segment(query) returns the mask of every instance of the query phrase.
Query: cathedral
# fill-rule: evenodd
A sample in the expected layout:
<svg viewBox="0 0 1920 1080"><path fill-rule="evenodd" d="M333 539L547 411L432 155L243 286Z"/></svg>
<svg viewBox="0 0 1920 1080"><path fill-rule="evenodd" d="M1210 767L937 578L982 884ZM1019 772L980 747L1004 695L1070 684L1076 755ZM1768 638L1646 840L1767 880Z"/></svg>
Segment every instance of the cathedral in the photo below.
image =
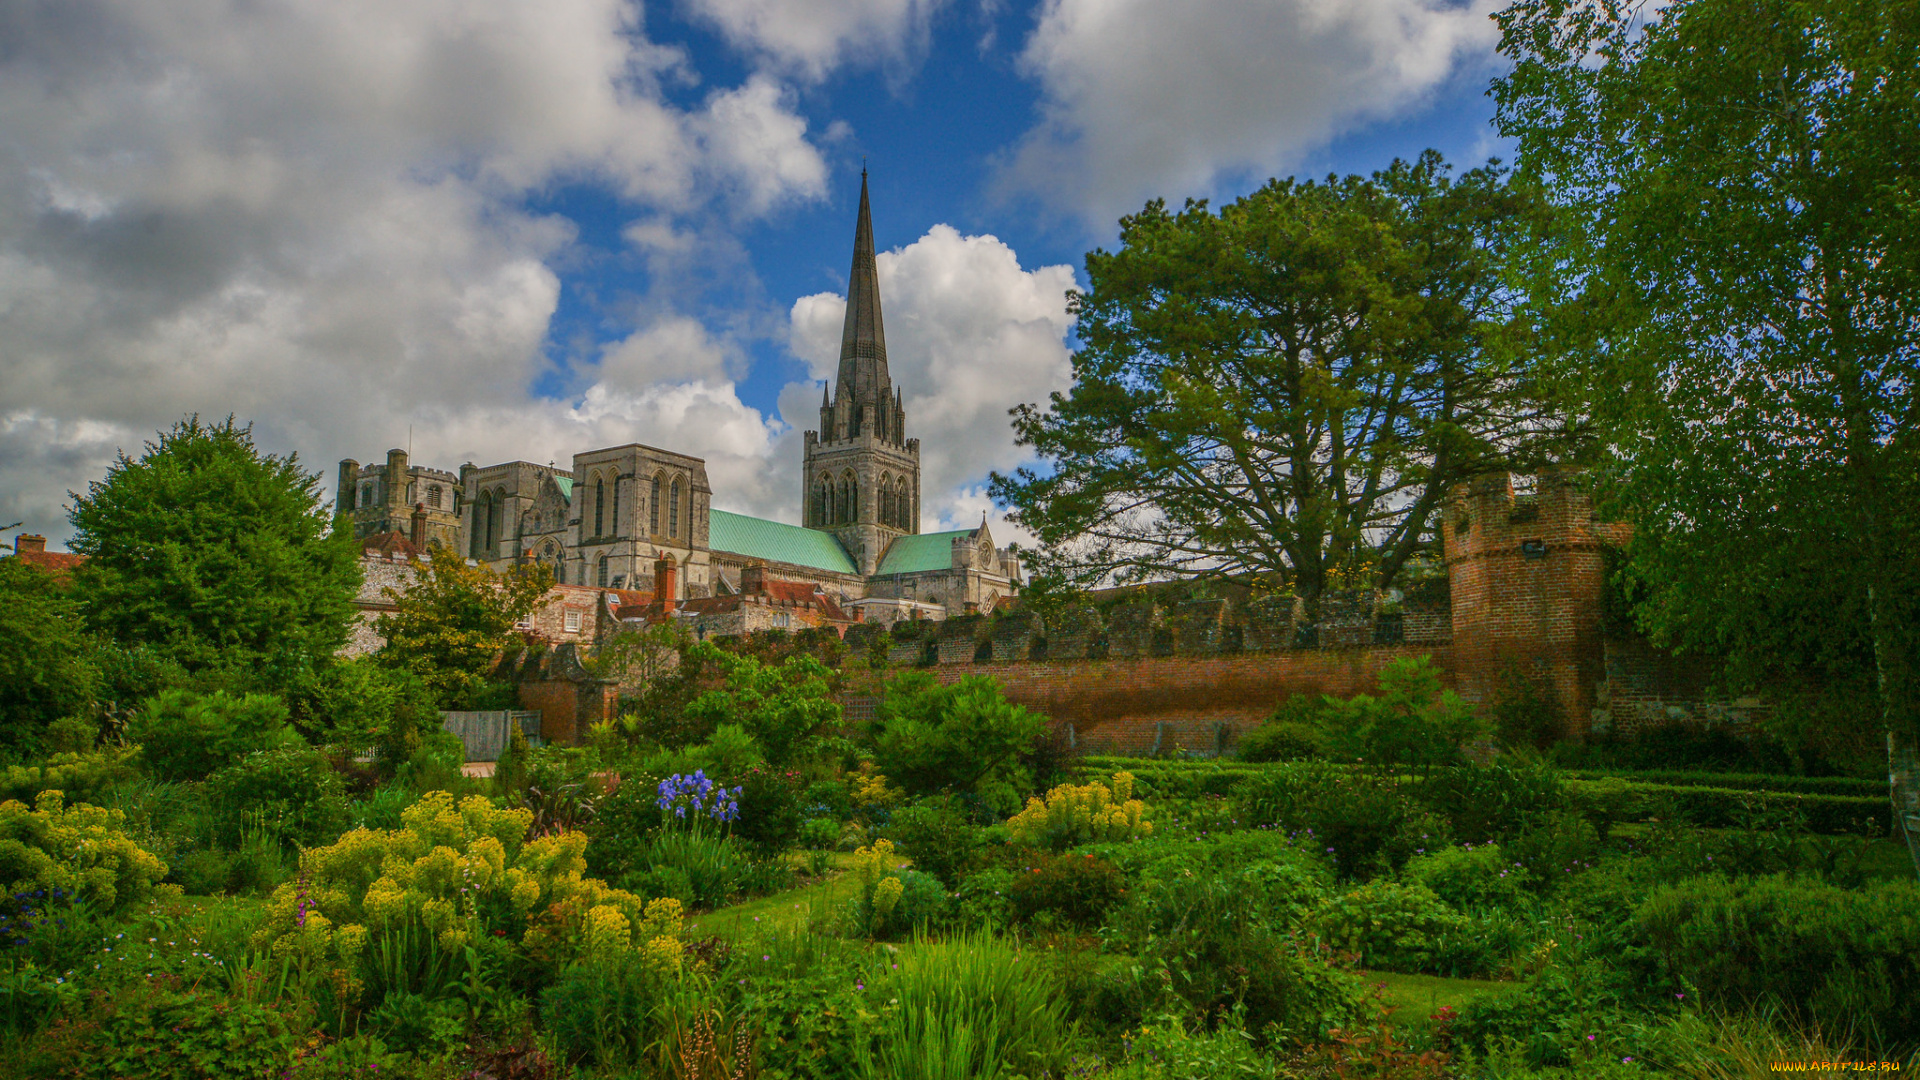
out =
<svg viewBox="0 0 1920 1080"><path fill-rule="evenodd" d="M412 464L406 451L390 450L384 463L340 462L337 510L364 543L421 549L438 542L497 570L528 563L548 565L561 585L645 595L649 604L690 613L738 608L741 598L808 594L808 606L874 622L990 612L1020 588L1021 568L1012 552L996 547L987 527L922 534L919 439L909 438L904 397L889 375L866 176L863 170L843 336L835 385L822 396L819 431L806 431L799 477L803 524L794 525L714 509L705 463L698 457L636 443L577 452L567 470L520 461L483 466L466 463L456 473Z"/></svg>

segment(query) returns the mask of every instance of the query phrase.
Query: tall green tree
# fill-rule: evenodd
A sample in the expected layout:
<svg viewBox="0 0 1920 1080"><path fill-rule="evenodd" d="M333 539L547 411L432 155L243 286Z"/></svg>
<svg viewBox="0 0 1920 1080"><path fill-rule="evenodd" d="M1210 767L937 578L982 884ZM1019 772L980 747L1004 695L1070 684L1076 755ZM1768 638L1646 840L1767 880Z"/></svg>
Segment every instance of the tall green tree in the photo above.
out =
<svg viewBox="0 0 1920 1080"><path fill-rule="evenodd" d="M1325 589L1347 585L1389 585L1427 544L1449 488L1489 469L1547 459L1574 426L1533 379L1532 333L1511 274L1521 241L1544 220L1541 201L1491 165L1453 178L1437 153L1373 175L1315 182L1277 181L1215 213L1199 201L1174 214L1157 201L1121 222L1121 249L1088 254L1088 290L1069 295L1079 337L1072 392L1014 410L1017 439L1040 455L1047 468L994 477L992 490L1046 546L1038 567L1078 583L1183 576L1254 577L1293 588L1312 604Z"/></svg>
<svg viewBox="0 0 1920 1080"><path fill-rule="evenodd" d="M94 646L82 629L78 605L68 590L58 586L50 574L17 558L0 559L0 745L33 748L48 722L87 710L100 681Z"/></svg>
<svg viewBox="0 0 1920 1080"><path fill-rule="evenodd" d="M1602 480L1638 525L1631 567L1643 590L1640 619L1660 641L1728 656L1734 680L1833 691L1856 687L1890 734L1910 745L1916 734L1915 619L1920 583L1912 553L1920 532L1920 118L1920 7L1869 0L1679 0L1653 15L1620 0L1522 0L1499 17L1513 72L1495 84L1500 129L1519 141L1521 170L1555 195L1567 222L1539 297L1592 386L1595 415L1608 429L1615 461Z"/></svg>
<svg viewBox="0 0 1920 1080"><path fill-rule="evenodd" d="M104 479L73 495L71 550L89 556L73 578L87 622L127 646L143 646L154 656L194 673L272 689L296 671L326 662L346 639L361 578L352 536L334 532L318 475L303 472L295 455L263 455L254 444L250 426L202 423L196 415L160 434L137 460L120 453Z"/></svg>
<svg viewBox="0 0 1920 1080"><path fill-rule="evenodd" d="M485 689L488 672L515 640L514 627L533 612L553 583L552 571L540 564L523 564L498 575L485 565L472 564L445 545L431 546L428 561L404 591L388 588L385 595L396 607L377 621L376 628L386 641L376 655L381 664L411 672L430 688L443 709L465 708Z"/></svg>

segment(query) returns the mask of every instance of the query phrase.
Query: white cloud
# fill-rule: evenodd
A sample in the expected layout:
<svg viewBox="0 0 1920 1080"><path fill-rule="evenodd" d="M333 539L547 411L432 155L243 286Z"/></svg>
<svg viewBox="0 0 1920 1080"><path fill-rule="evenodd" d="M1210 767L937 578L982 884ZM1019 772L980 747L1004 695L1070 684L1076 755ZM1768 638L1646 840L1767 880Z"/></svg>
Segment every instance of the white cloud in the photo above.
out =
<svg viewBox="0 0 1920 1080"><path fill-rule="evenodd" d="M4 6L6 47L0 50L0 299L1 525L10 506L34 528L62 536L64 491L98 477L114 446L131 450L187 412L254 419L263 446L299 450L311 468L401 445L410 425L422 461L572 452L586 431L759 460L773 427L733 395L731 349L670 312L605 354L604 383L572 403L538 399L529 388L550 373L543 351L561 287L553 267L575 239L571 222L522 210L525 197L553 183L582 181L611 189L643 208L655 230L634 240L671 247L679 221L724 205L734 220L824 193L825 165L779 87L763 77L711 92L691 110L667 103L660 86L693 78L681 54L649 43L631 0L286 0L268 5L224 0L73 0ZM682 405L701 420L689 425L668 414Z"/></svg>
<svg viewBox="0 0 1920 1080"><path fill-rule="evenodd" d="M685 8L716 27L731 44L783 72L817 82L842 62L865 65L898 63L925 52L931 19L945 0L684 0Z"/></svg>
<svg viewBox="0 0 1920 1080"><path fill-rule="evenodd" d="M993 236L964 236L944 223L901 250L879 253L877 263L891 377L904 393L908 436L921 439L923 528L946 526L987 506L979 483L990 470L1006 470L1026 460L1026 453L1014 445L1008 410L1019 403L1044 401L1051 391L1067 389L1071 375L1065 293L1075 285L1071 269L1065 265L1022 270L1015 252ZM798 299L790 312L790 348L817 379L830 380L836 370L845 303L841 295L818 294ZM790 387L780 400L783 416L795 427L818 427L819 387Z"/></svg>
<svg viewBox="0 0 1920 1080"><path fill-rule="evenodd" d="M1242 170L1287 171L1303 152L1323 143L1344 124L1377 117L1407 106L1443 82L1468 58L1490 59L1497 33L1490 19L1495 0L1470 0L1464 5L1438 0L1218 0L1203 4L1170 4L1154 0L1048 0L1020 61L1043 88L1042 121L1020 142L1002 180L1107 224L1152 196L1208 195L1222 175Z"/></svg>

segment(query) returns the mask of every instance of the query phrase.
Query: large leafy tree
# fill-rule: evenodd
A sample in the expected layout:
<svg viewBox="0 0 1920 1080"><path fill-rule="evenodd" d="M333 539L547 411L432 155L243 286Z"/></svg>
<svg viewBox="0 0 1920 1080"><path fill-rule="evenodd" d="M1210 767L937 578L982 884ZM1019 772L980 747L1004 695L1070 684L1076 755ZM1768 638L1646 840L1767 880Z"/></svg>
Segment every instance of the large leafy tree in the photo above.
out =
<svg viewBox="0 0 1920 1080"><path fill-rule="evenodd" d="M1638 617L1659 641L1726 656L1735 683L1768 686L1784 706L1822 700L1832 721L1878 714L1897 775L1920 788L1920 768L1901 764L1920 734L1915 682L1920 575L1912 554L1920 537L1920 118L1920 7L1869 0L1679 0L1652 17L1619 0L1524 0L1499 17L1515 71L1495 85L1502 131L1520 141L1523 168L1557 196L1569 226L1545 300L1593 377L1595 413L1611 431L1617 463L1603 479L1639 524L1629 569L1643 592ZM1920 835L1908 834L1919 867Z"/></svg>
<svg viewBox="0 0 1920 1080"><path fill-rule="evenodd" d="M77 602L48 573L17 558L0 559L0 745L35 745L46 724L67 715L82 713L90 706L101 676L95 663L96 648L83 632Z"/></svg>
<svg viewBox="0 0 1920 1080"><path fill-rule="evenodd" d="M1892 731L1914 734L1914 618L1920 581L1911 553L1920 534L1920 118L1920 7L1867 0L1679 0L1651 18L1621 0L1524 0L1499 17L1514 71L1495 85L1502 131L1519 140L1522 170L1556 196L1567 225L1541 295L1576 362L1590 373L1595 414L1608 430L1615 463L1601 475L1608 494L1637 520L1631 572L1641 591L1640 622L1662 642L1728 657L1736 682L1859 692Z"/></svg>
<svg viewBox="0 0 1920 1080"><path fill-rule="evenodd" d="M1494 467L1543 459L1572 428L1533 377L1532 336L1510 275L1520 243L1543 219L1541 201L1491 166L1453 178L1437 153L1368 177L1275 183L1214 213L1199 201L1174 214L1157 201L1121 222L1121 249L1087 256L1088 290L1069 295L1080 339L1072 392L1014 410L1018 441L1033 448L1047 467L994 478L993 491L1047 547L1039 566L1078 582L1188 576L1254 577L1293 588L1310 601L1336 585L1390 584L1431 539L1433 523L1451 486Z"/></svg>
<svg viewBox="0 0 1920 1080"><path fill-rule="evenodd" d="M385 593L396 608L378 619L376 628L386 641L376 655L383 665L410 672L429 687L442 708L463 708L485 689L489 672L513 641L515 626L533 612L553 583L552 572L541 564L521 564L500 575L483 565L471 563L444 545L432 545L427 563L404 591L390 588Z"/></svg>
<svg viewBox="0 0 1920 1080"><path fill-rule="evenodd" d="M137 460L122 454L85 496L73 493L71 549L89 557L73 577L87 621L120 642L197 674L272 688L300 670L326 661L345 642L361 580L353 538L333 531L317 475L303 472L295 456L263 455L254 444L250 427L234 423L203 424L196 415L160 434Z"/></svg>

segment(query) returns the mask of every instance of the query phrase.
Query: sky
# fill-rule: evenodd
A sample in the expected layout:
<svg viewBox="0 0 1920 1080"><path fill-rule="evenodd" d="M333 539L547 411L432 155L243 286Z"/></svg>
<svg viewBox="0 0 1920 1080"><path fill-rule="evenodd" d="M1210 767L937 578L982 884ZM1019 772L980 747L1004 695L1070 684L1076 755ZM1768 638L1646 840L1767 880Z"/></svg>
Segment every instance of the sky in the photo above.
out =
<svg viewBox="0 0 1920 1080"><path fill-rule="evenodd" d="M1433 147L1462 169L1501 153L1485 88L1500 68L1487 0L387 0L0 0L0 520L65 543L70 496L187 414L249 421L264 451L295 454L332 495L336 463L410 447L415 464L558 462L593 448L638 442L706 458L716 508L797 522L801 440L835 365L862 167L868 168L891 372L922 448L924 531L994 521L996 537L1017 536L985 494L988 474L1031 463L1014 441L1007 410L1071 387L1073 335L1065 293L1083 283L1085 252L1117 243L1119 219L1152 199L1232 201L1277 176L1369 173Z"/></svg>

